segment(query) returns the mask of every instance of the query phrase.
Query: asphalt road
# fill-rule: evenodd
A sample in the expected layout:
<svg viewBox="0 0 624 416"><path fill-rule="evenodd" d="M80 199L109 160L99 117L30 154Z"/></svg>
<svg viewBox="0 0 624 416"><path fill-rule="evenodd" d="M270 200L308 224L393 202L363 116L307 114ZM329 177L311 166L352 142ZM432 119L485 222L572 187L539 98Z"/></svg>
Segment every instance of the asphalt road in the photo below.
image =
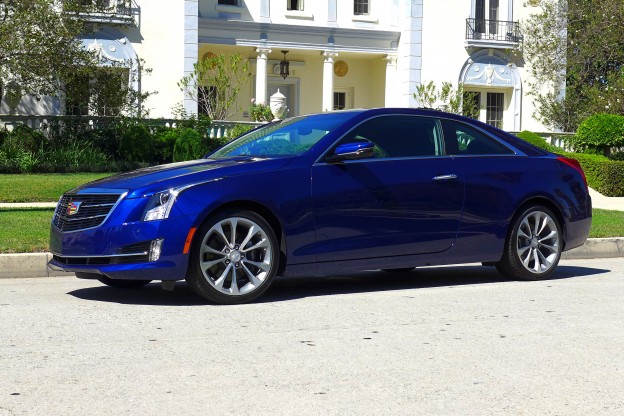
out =
<svg viewBox="0 0 624 416"><path fill-rule="evenodd" d="M203 305L182 282L170 293L161 291L157 283L135 291L120 291L70 277L0 280L0 415L181 415L185 414L290 415L409 415L624 415L624 259L612 259L563 261L552 280L540 282L516 282L502 279L493 269L474 266L420 269L404 275L375 272L333 278L278 281L260 303L238 306Z"/></svg>

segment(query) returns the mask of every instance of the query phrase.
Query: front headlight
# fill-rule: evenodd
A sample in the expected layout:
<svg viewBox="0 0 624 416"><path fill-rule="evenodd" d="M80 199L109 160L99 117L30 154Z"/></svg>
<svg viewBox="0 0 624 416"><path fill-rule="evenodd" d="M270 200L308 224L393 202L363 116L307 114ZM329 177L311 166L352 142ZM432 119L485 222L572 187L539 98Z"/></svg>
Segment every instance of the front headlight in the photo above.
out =
<svg viewBox="0 0 624 416"><path fill-rule="evenodd" d="M144 221L149 221L160 220L168 218L172 207L181 189L171 189L166 191L157 193L152 196L146 208L143 218Z"/></svg>

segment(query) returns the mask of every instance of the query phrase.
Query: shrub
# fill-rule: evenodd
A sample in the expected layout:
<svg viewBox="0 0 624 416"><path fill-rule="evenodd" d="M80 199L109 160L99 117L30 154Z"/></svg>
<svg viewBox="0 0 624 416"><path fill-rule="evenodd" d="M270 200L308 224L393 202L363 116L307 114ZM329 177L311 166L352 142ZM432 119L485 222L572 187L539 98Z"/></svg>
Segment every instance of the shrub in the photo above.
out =
<svg viewBox="0 0 624 416"><path fill-rule="evenodd" d="M132 162L145 162L149 163L155 161L156 157L156 150L154 144L155 140L147 126L140 124L129 124L124 132L120 135L119 140L118 154L120 158Z"/></svg>
<svg viewBox="0 0 624 416"><path fill-rule="evenodd" d="M613 114L597 114L589 117L580 124L573 142L575 148L581 150L588 149L594 153L598 153L608 155L611 147L620 147L624 146L624 116Z"/></svg>
<svg viewBox="0 0 624 416"><path fill-rule="evenodd" d="M25 125L17 125L13 131L9 132L3 143L11 142L11 145L18 147L28 152L36 152L42 148L46 139L42 133Z"/></svg>
<svg viewBox="0 0 624 416"><path fill-rule="evenodd" d="M516 135L516 136L533 145L538 147L544 150L557 153L561 153L561 149L558 148L547 143L545 139L538 135L529 131L524 130Z"/></svg>
<svg viewBox="0 0 624 416"><path fill-rule="evenodd" d="M235 126L228 130L227 135L227 137L228 141L236 138L246 133L254 128L254 126L253 125L241 124L236 124Z"/></svg>
<svg viewBox="0 0 624 416"><path fill-rule="evenodd" d="M61 144L57 144L44 154L39 165L35 167L35 171L42 173L45 172L57 172L61 173L68 172L109 172L111 157L96 147L90 142L82 140L74 140L67 143Z"/></svg>
<svg viewBox="0 0 624 416"><path fill-rule="evenodd" d="M173 162L198 159L204 156L207 152L207 145L204 139L200 133L194 129L190 128L179 128L174 130L176 130L177 136L173 151Z"/></svg>
<svg viewBox="0 0 624 416"><path fill-rule="evenodd" d="M260 122L264 121L268 122L273 121L274 117L271 110L269 106L262 103L256 103L253 99L249 109L249 114L253 121Z"/></svg>

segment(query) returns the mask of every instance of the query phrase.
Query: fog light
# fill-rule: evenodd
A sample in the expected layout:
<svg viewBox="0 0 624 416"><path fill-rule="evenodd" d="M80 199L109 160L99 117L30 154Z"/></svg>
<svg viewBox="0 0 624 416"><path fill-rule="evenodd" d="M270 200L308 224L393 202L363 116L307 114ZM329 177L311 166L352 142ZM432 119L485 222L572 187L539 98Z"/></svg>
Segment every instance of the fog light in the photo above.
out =
<svg viewBox="0 0 624 416"><path fill-rule="evenodd" d="M156 261L160 258L163 239L156 239L151 242L149 254L149 261L151 262Z"/></svg>

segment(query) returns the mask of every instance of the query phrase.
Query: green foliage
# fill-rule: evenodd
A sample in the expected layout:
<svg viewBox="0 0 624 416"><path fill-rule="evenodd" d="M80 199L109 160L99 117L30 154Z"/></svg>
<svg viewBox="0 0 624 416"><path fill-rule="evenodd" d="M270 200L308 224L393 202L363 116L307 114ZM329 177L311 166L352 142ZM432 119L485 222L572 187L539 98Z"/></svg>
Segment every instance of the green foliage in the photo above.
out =
<svg viewBox="0 0 624 416"><path fill-rule="evenodd" d="M201 60L194 64L194 69L192 73L182 78L178 84L179 88L189 94L198 104L199 112L207 115L214 120L225 120L240 109L237 105L237 99L243 85L245 85L251 77L248 60L243 58L240 54L226 55L221 54L210 56Z"/></svg>
<svg viewBox="0 0 624 416"><path fill-rule="evenodd" d="M160 163L172 162L173 158L173 151L176 141L179 136L178 129L171 128L167 128L162 130L157 133L155 139L156 151L157 157Z"/></svg>
<svg viewBox="0 0 624 416"><path fill-rule="evenodd" d="M173 151L173 162L199 159L207 153L207 147L204 139L200 133L193 129L189 128L181 128L177 130L177 139L176 139Z"/></svg>
<svg viewBox="0 0 624 416"><path fill-rule="evenodd" d="M414 97L419 103L420 107L433 109L438 99L438 94L437 89L433 81L429 81L428 83L422 83L416 86L416 90L414 93Z"/></svg>
<svg viewBox="0 0 624 416"><path fill-rule="evenodd" d="M154 143L154 139L149 129L144 124L129 124L124 132L119 136L119 156L124 159L133 162L152 162L156 159L156 155Z"/></svg>
<svg viewBox="0 0 624 416"><path fill-rule="evenodd" d="M256 103L253 99L249 109L249 114L253 121L260 122L264 121L268 122L273 121L274 117L269 106L263 103Z"/></svg>
<svg viewBox="0 0 624 416"><path fill-rule="evenodd" d="M240 136L253 129L255 127L251 125L241 124L236 124L235 126L230 129L229 130L227 134L229 140L228 141L236 138Z"/></svg>
<svg viewBox="0 0 624 416"><path fill-rule="evenodd" d="M531 144L547 151L557 153L561 153L561 149L558 148L547 143L545 139L538 135L532 132L524 130L516 135L516 136L526 141Z"/></svg>
<svg viewBox="0 0 624 416"><path fill-rule="evenodd" d="M573 142L576 149L587 149L594 150L594 153L600 153L608 155L611 147L624 147L624 116L612 114L597 114L589 117L580 124Z"/></svg>
<svg viewBox="0 0 624 416"><path fill-rule="evenodd" d="M78 36L82 33L87 32L84 19L77 18L83 10L82 0L64 0L62 13L58 8L59 2L52 0L30 0L28 1L3 1L0 6L0 84L10 78L21 87L23 93L28 93L36 96L55 95L59 92L63 80L71 74L82 72L87 73L96 66L95 55L83 48Z"/></svg>
<svg viewBox="0 0 624 416"><path fill-rule="evenodd" d="M473 118L477 118L480 110L479 105L474 99L474 92L465 91L462 83L455 88L451 82L443 81L439 91L432 80L427 83L422 83L417 86L413 96L418 102L421 107L433 109L438 104L446 111L451 113L463 115Z"/></svg>
<svg viewBox="0 0 624 416"><path fill-rule="evenodd" d="M565 131L575 131L581 122L592 114L606 112L624 114L624 102L621 98L624 93L624 48L614 46L624 44L624 32L621 28L621 23L624 19L624 8L621 0L590 1L586 0L542 0L537 12L524 21L522 28L524 35L524 55L529 62L531 92L536 96L537 111L535 116L548 127Z"/></svg>
<svg viewBox="0 0 624 416"><path fill-rule="evenodd" d="M146 67L144 61L135 62L131 59L123 62L115 62L107 61L105 66L97 67L86 70L81 70L66 76L62 88L66 98L66 115L128 116L137 118L146 116L148 111L143 104L154 92L142 91L136 91L129 86L130 68L138 65L141 79L151 73L151 69Z"/></svg>

